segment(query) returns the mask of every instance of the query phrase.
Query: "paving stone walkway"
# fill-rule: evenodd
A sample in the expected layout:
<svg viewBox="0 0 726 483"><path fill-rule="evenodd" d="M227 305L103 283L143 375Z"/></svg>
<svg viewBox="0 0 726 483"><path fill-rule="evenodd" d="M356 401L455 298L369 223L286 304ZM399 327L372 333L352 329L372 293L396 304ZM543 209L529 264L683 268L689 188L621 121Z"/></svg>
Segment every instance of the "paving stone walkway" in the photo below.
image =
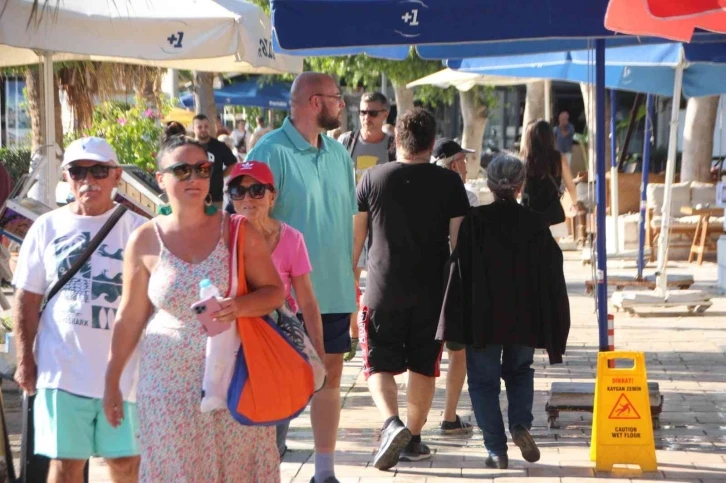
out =
<svg viewBox="0 0 726 483"><path fill-rule="evenodd" d="M664 399L661 427L655 434L659 467L657 472L643 474L635 467L618 468L613 473L597 473L588 458L592 415L581 413L560 413L561 429L549 430L544 406L552 383L594 381L597 353L597 324L594 312L594 299L584 294L584 281L590 278L590 268L581 266L571 251L567 255L566 270L573 316L568 352L564 364L550 367L543 351L538 351L535 362L534 436L543 452L540 462L532 464L523 461L516 447L510 446L510 469L490 470L484 467L485 450L479 430L466 437L443 437L436 431L443 412L445 376L438 380L434 405L422 436L434 453L430 461L400 464L390 471L382 472L372 467L371 460L377 444L380 417L369 395L360 367L360 357L346 364L341 391L344 401L336 462L337 476L342 483L391 482L426 482L468 481L504 483L518 481L571 483L599 478L621 481L726 482L726 316L726 297L716 296L713 307L703 316L689 316L670 310L635 318L616 313L615 326L616 349L645 351L649 380L658 382ZM283 482L309 482L314 470L309 416L306 412L292 424L288 442L291 449L281 463ZM707 263L700 267L679 263L676 272L694 274L698 287L716 293L716 266ZM110 482L102 461L93 460L92 482ZM463 419L474 423L466 386L458 410ZM400 377L401 407L405 408L405 379ZM620 270L611 268L612 273L635 273L634 269ZM502 408L506 407L506 398L502 395ZM444 360L442 373L448 368Z"/></svg>

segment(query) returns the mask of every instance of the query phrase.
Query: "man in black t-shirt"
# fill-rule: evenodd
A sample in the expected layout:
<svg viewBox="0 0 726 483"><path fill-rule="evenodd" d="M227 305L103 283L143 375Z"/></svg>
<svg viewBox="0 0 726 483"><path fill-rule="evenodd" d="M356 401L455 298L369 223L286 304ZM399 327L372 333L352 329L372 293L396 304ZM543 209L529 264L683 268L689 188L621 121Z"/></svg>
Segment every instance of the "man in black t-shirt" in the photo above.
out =
<svg viewBox="0 0 726 483"><path fill-rule="evenodd" d="M225 144L210 136L209 129L209 121L206 115L202 114L198 114L193 119L193 130L196 139L206 147L208 154L209 160L214 165L212 174L210 180L210 190L211 200L218 208L222 208L223 200L224 178L230 173L237 160L233 153Z"/></svg>
<svg viewBox="0 0 726 483"><path fill-rule="evenodd" d="M370 234L365 303L359 322L365 372L374 401L385 419L379 450L374 459L374 467L384 470L392 467L399 461L417 461L432 457L429 448L421 442L420 434L433 400L435 379L438 375L442 346L435 338L443 296L444 266L456 241L459 226L470 205L459 174L430 163L435 140L436 124L432 114L416 108L399 117L396 127L397 161L373 167L365 172L357 188L359 212L355 219L354 260L358 260L366 237ZM405 372L409 373L407 389L407 425L398 418L397 391L394 375Z"/></svg>

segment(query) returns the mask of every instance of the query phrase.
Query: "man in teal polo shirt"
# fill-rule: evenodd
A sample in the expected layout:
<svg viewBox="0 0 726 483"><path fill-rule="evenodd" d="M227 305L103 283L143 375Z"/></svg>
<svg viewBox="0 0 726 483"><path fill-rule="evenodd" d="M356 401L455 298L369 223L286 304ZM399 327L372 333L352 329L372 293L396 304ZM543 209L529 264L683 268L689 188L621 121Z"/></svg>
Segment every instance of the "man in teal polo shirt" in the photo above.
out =
<svg viewBox="0 0 726 483"><path fill-rule="evenodd" d="M339 387L343 364L343 355L350 350L349 320L356 307L352 253L353 217L357 212L353 163L345 147L322 133L340 127L339 114L345 105L339 88L333 78L324 74L308 72L297 76L291 91L291 116L284 121L283 126L262 138L247 155L246 160L260 161L269 165L274 175L277 197L272 216L303 232L313 270L311 278L322 316L327 374L326 386L313 397L311 413L316 452L315 462L316 468L312 483L335 483L334 456L340 410Z"/></svg>

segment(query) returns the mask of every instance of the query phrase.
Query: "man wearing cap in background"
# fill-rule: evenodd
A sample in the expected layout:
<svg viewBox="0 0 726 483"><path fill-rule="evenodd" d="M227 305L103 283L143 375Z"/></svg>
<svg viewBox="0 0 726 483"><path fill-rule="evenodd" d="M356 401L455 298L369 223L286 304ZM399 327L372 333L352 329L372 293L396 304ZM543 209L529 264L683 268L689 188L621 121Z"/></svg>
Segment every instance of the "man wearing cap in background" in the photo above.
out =
<svg viewBox="0 0 726 483"><path fill-rule="evenodd" d="M104 381L115 314L121 297L123 254L131 233L147 220L128 210L118 221L84 265L47 304L39 316L45 294L81 254L116 209L112 194L122 175L114 149L102 138L87 137L72 142L65 151L62 167L76 201L39 217L32 226L22 244L13 283L17 290L13 306L18 362L15 380L27 394L34 394L35 451L52 459L48 482L82 482L86 460L92 456L106 457L113 482L129 482L138 480L139 449L136 437L138 426L135 401L136 358L127 366L122 379L125 418L119 428L111 428L103 412Z"/></svg>
<svg viewBox="0 0 726 483"><path fill-rule="evenodd" d="M475 150L465 149L457 142L448 138L441 138L436 141L432 155L432 161L442 167L455 171L461 178L465 184L467 175L466 166L466 155L477 152ZM479 206L480 202L477 194L470 190L465 185L467 196L472 207Z"/></svg>
<svg viewBox="0 0 726 483"><path fill-rule="evenodd" d="M448 366L446 384L446 394L443 420L440 425L440 431L444 434L463 434L471 432L473 428L471 424L462 420L455 412L461 395L466 376L466 359L465 346L451 342L446 342L448 353ZM476 151L462 148L456 141L446 138L442 138L436 141L432 155L432 162L440 166L455 172L459 175L465 184L466 178L466 155ZM480 205L478 195L465 187L470 206L475 207Z"/></svg>

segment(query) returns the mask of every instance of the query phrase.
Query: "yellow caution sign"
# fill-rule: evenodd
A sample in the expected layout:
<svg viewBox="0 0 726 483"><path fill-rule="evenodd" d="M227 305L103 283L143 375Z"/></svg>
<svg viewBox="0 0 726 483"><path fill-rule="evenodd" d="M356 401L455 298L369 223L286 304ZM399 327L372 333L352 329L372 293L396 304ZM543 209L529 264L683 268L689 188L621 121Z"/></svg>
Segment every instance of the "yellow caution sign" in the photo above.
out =
<svg viewBox="0 0 726 483"><path fill-rule="evenodd" d="M611 471L614 464L630 464L639 465L642 471L656 471L657 469L645 359L643 352L632 352L614 351L599 353L596 379L593 425L590 456L598 471ZM609 367L609 361L622 359L635 361L631 369Z"/></svg>

